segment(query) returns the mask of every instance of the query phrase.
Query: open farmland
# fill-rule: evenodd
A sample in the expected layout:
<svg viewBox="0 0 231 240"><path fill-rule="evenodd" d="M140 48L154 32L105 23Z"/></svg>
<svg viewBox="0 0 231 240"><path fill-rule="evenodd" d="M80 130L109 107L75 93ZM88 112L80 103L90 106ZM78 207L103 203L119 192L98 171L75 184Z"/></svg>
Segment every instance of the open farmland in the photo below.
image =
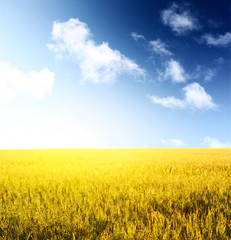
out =
<svg viewBox="0 0 231 240"><path fill-rule="evenodd" d="M123 150L30 150L0 151L0 239L204 239L231 239L231 149L125 149Z"/></svg>

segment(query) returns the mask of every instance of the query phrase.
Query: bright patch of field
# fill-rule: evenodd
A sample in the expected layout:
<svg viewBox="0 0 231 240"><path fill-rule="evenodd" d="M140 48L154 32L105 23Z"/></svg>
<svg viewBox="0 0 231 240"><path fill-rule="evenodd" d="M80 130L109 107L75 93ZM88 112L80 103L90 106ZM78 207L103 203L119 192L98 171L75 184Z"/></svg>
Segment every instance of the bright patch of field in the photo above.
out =
<svg viewBox="0 0 231 240"><path fill-rule="evenodd" d="M231 149L140 149L126 150L42 150L0 151L0 239L140 239L231 239Z"/></svg>

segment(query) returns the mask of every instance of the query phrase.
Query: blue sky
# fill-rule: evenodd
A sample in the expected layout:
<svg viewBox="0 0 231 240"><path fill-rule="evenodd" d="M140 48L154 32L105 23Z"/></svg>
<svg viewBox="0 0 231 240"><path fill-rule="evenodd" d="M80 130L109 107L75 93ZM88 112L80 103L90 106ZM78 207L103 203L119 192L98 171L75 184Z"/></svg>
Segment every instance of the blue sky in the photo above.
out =
<svg viewBox="0 0 231 240"><path fill-rule="evenodd" d="M32 1L27 0L17 1L9 0L1 2L0 13L0 27L1 31L0 50L0 149L55 148L156 148L163 147L231 147L231 128L230 49L231 45L230 12L231 7L229 1L152 1L104 0L92 1L88 0Z"/></svg>

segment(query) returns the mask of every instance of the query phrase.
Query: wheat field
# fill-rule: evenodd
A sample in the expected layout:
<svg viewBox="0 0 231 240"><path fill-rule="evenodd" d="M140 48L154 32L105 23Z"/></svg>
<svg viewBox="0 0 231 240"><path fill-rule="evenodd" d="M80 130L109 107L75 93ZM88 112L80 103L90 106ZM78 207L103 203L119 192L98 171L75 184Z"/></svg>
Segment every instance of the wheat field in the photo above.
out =
<svg viewBox="0 0 231 240"><path fill-rule="evenodd" d="M119 239L220 239L231 239L231 149L125 149L121 150L28 150L0 151L0 239Z"/></svg>

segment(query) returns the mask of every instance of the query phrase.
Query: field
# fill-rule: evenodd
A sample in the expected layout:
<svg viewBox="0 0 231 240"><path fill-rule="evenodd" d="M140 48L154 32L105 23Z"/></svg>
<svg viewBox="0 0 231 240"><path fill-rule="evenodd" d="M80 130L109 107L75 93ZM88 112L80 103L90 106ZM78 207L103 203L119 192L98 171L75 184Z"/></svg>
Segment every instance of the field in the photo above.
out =
<svg viewBox="0 0 231 240"><path fill-rule="evenodd" d="M210 239L231 239L231 149L126 149L122 150L34 150L0 151L0 239L87 239Z"/></svg>

